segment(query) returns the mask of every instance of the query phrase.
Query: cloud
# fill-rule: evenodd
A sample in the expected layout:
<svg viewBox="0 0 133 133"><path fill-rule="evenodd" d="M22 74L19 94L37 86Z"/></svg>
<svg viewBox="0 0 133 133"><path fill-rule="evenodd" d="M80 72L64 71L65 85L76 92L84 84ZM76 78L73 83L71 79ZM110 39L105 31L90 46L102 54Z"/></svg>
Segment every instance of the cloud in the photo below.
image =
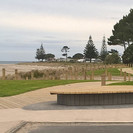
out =
<svg viewBox="0 0 133 133"><path fill-rule="evenodd" d="M82 0L27 0L25 1L21 0L0 0L1 4L0 5L0 19L1 17L0 24L0 44L1 48L5 53L5 58L9 59L12 54L15 60L15 54L17 60L19 56L24 58L23 60L27 58L34 59L34 55L36 50L36 48L40 47L40 43L43 42L47 52L55 53L57 57L62 55L61 54L60 50L63 45L67 45L71 46L71 50L69 54L71 55L76 52L82 52L87 42L89 35L92 35L94 42L96 46L100 51L102 38L105 33L107 39L112 33L113 25L122 18L122 16L127 14L132 6L132 0ZM22 56L21 52L23 55L25 51L27 56ZM0 60L3 58L0 52ZM118 47L118 49L123 50Z"/></svg>
<svg viewBox="0 0 133 133"><path fill-rule="evenodd" d="M108 27L112 26L112 23L110 21L106 20L98 20L97 18L93 19L85 18L87 19L74 18L66 16L61 16L59 15L55 16L50 15L52 16L46 14L42 16L31 14L32 15L20 14L15 13L13 14L9 12L3 12L5 13L0 12L0 17L2 18L0 22L0 27L9 27L22 29L35 30L40 30L50 32L85 32L89 30L94 32L99 29L103 28L104 30L106 23L106 27Z"/></svg>
<svg viewBox="0 0 133 133"><path fill-rule="evenodd" d="M12 12L25 12L26 14L35 13L41 14L45 13L50 14L68 15L75 16L81 16L79 17L86 16L84 17L91 16L95 16L96 14L100 15L104 14L103 15L107 12L104 10L113 11L120 11L121 9L121 7L125 7L123 10L128 7L132 7L132 0L94 0L66 0L68 1L60 0L28 0L24 1L20 0L7 0L5 1L1 0L1 6L0 10L9 10Z"/></svg>

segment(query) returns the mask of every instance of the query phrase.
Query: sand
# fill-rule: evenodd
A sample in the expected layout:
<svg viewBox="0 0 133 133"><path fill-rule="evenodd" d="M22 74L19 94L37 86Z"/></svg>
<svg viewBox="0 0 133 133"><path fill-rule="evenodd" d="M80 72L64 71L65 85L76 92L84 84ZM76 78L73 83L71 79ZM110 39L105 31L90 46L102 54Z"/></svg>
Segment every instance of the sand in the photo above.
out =
<svg viewBox="0 0 133 133"><path fill-rule="evenodd" d="M122 71L128 73L133 74L133 69L131 68L122 68Z"/></svg>
<svg viewBox="0 0 133 133"><path fill-rule="evenodd" d="M0 76L2 76L2 69L5 68L6 70L6 75L10 74L14 74L15 73L15 69L18 69L18 72L27 72L33 70L38 70L53 69L59 69L64 67L58 66L53 66L55 67L51 66L45 66L31 65L24 65L10 64L0 64Z"/></svg>

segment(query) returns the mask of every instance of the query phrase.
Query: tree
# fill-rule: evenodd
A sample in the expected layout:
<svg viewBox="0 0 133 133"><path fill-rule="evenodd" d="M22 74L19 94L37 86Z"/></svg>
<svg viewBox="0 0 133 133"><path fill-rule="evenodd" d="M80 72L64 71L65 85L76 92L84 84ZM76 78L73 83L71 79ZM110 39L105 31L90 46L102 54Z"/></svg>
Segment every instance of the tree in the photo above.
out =
<svg viewBox="0 0 133 133"><path fill-rule="evenodd" d="M87 44L86 45L84 52L84 55L86 59L87 57L90 61L91 63L92 58L97 58L98 56L98 52L93 43L92 37L90 36Z"/></svg>
<svg viewBox="0 0 133 133"><path fill-rule="evenodd" d="M124 46L124 50L126 50L126 46L128 46L133 43L133 9L131 9L129 14L125 16L123 16L123 17L119 22L114 25L114 30L112 30L113 35L109 37L111 38L108 39L108 44L111 45L119 45Z"/></svg>
<svg viewBox="0 0 133 133"><path fill-rule="evenodd" d="M43 47L43 44L41 44L40 49L37 49L36 53L36 57L35 58L39 60L41 59L43 61L45 58L45 51Z"/></svg>
<svg viewBox="0 0 133 133"><path fill-rule="evenodd" d="M78 54L73 55L73 59L83 59L84 55L80 53L76 53Z"/></svg>
<svg viewBox="0 0 133 133"><path fill-rule="evenodd" d="M107 51L112 54L114 53L118 54L118 51L114 49L109 50L111 51Z"/></svg>
<svg viewBox="0 0 133 133"><path fill-rule="evenodd" d="M40 50L38 48L36 52L36 57L35 58L39 60L40 60Z"/></svg>
<svg viewBox="0 0 133 133"><path fill-rule="evenodd" d="M63 52L62 56L66 56L66 61L67 63L67 59L68 53L70 48L67 46L63 46L63 49L62 47L61 52Z"/></svg>
<svg viewBox="0 0 133 133"><path fill-rule="evenodd" d="M66 58L71 59L73 58L70 56Z"/></svg>
<svg viewBox="0 0 133 133"><path fill-rule="evenodd" d="M128 64L129 63L133 63L133 44L129 46L124 52L123 57L122 55L123 63Z"/></svg>
<svg viewBox="0 0 133 133"><path fill-rule="evenodd" d="M50 61L54 59L55 55L50 53L49 53L45 55L45 60Z"/></svg>
<svg viewBox="0 0 133 133"><path fill-rule="evenodd" d="M105 63L108 64L118 64L122 61L121 60L118 54L118 53L112 53L111 55L107 55L105 59Z"/></svg>
<svg viewBox="0 0 133 133"><path fill-rule="evenodd" d="M105 35L103 38L101 51L100 54L100 59L103 61L105 61L105 59L108 54L106 43L105 39Z"/></svg>

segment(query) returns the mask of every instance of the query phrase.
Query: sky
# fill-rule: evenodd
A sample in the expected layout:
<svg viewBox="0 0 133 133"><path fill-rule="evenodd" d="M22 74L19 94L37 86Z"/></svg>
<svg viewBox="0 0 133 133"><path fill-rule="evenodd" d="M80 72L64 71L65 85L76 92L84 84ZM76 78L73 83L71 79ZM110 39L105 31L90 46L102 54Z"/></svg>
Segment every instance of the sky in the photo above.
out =
<svg viewBox="0 0 133 133"><path fill-rule="evenodd" d="M50 53L54 54L57 58L62 57L61 48L66 45L71 48L67 56L72 56L76 53L83 53L84 49L86 45L90 35L91 35L94 43L100 53L102 42L104 34L107 40L112 34L113 27L123 16L128 14L130 10L133 6L133 1L131 0L71 0L0 0L0 61L35 61L36 49L41 47L40 46L42 42L46 53ZM121 55L123 52L123 47L119 46L107 46L108 50L113 49L117 49Z"/></svg>

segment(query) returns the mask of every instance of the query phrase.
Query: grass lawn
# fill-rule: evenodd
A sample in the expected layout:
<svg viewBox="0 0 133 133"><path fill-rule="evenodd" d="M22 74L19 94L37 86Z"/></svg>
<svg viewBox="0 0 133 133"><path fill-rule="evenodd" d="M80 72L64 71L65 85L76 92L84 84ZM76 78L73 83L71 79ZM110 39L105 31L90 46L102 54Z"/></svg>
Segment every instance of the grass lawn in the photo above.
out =
<svg viewBox="0 0 133 133"><path fill-rule="evenodd" d="M106 70L112 74L112 76L120 76L120 71L116 68L109 68ZM99 75L101 75L105 73L105 69L98 69L100 70L95 70L94 73L96 76ZM90 75L92 73L89 71L88 70L87 75Z"/></svg>
<svg viewBox="0 0 133 133"><path fill-rule="evenodd" d="M127 82L122 82L109 84L110 85L133 85L133 81L125 81Z"/></svg>
<svg viewBox="0 0 133 133"><path fill-rule="evenodd" d="M0 83L0 97L12 96L15 95L23 93L30 91L36 90L42 88L50 87L55 86L69 84L73 83L86 82L91 82L93 81L83 80L1 80Z"/></svg>

